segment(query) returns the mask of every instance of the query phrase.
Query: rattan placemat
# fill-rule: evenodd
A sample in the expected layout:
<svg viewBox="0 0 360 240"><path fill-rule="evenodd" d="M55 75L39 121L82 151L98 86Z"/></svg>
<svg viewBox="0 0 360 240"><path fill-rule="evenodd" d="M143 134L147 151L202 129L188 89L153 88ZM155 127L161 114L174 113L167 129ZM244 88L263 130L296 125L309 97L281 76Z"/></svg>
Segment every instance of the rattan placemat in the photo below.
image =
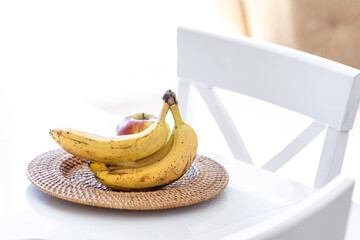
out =
<svg viewBox="0 0 360 240"><path fill-rule="evenodd" d="M205 156L197 155L190 169L178 180L166 186L151 191L127 192L114 191L101 184L95 179L93 173L87 168L87 160L79 158L67 153L61 149L57 149L42 154L32 160L28 166L27 173L27 177L37 188L46 193L59 198L73 202L87 205L117 209L140 210L149 210L173 208L195 204L209 199L215 196L225 189L229 181L229 177L225 168L215 161Z"/></svg>

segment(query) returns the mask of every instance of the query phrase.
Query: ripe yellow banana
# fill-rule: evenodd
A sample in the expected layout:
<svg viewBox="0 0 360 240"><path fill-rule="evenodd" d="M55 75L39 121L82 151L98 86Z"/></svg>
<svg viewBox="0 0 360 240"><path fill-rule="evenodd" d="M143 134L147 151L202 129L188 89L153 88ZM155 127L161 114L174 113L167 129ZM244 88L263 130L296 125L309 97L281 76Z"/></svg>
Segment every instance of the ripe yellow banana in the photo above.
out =
<svg viewBox="0 0 360 240"><path fill-rule="evenodd" d="M99 172L97 171L113 170L117 169L136 168L143 167L154 163L161 160L163 158L169 153L173 145L174 139L175 128L174 127L167 141L162 148L153 154L149 156L139 160L120 163L106 163L95 161L89 161L88 164L89 169L94 173Z"/></svg>
<svg viewBox="0 0 360 240"><path fill-rule="evenodd" d="M180 178L190 167L196 155L198 143L196 134L192 127L182 121L175 94L169 90L165 96L164 94L164 100L169 104L175 123L175 132L173 145L169 153L162 159L150 165L132 169L124 169L100 171L94 174L98 181L111 188L117 190L136 190L147 189L166 185Z"/></svg>
<svg viewBox="0 0 360 240"><path fill-rule="evenodd" d="M169 109L169 105L164 101L160 118L145 130L139 133L128 135L110 137L100 136L77 130L69 129L58 129L50 130L50 134L59 145L66 151L76 156L89 160L93 160L108 163L116 163L139 160L156 152L164 145L168 138L169 134L165 119Z"/></svg>

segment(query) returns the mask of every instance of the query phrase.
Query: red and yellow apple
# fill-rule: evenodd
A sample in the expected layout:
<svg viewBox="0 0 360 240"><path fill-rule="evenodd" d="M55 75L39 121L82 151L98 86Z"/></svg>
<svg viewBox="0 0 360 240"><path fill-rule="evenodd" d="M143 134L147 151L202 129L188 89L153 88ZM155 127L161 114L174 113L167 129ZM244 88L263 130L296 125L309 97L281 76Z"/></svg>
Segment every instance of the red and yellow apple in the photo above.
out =
<svg viewBox="0 0 360 240"><path fill-rule="evenodd" d="M155 122L158 118L157 116L147 113L136 113L131 115L127 116L118 124L116 128L116 132L118 136L122 135L126 135L138 133L143 131L146 129Z"/></svg>

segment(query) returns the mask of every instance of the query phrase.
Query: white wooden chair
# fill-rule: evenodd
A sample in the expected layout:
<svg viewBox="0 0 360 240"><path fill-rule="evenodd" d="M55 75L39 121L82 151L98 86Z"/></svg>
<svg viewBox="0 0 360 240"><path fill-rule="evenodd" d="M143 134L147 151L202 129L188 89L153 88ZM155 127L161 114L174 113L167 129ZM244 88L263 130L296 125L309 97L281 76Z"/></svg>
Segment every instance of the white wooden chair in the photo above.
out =
<svg viewBox="0 0 360 240"><path fill-rule="evenodd" d="M328 184L306 199L290 207L285 211L278 214L270 218L253 225L243 230L227 236L223 239L256 239L279 240L321 239L332 240L330 239L338 240L344 238L354 182L353 180L337 177Z"/></svg>
<svg viewBox="0 0 360 240"><path fill-rule="evenodd" d="M253 164L252 160L232 120L213 89L215 87L230 90L274 104L315 119L305 130L274 157L261 167L271 171L278 170L325 129L327 130L320 160L314 184L315 187L321 187L340 174L349 133L353 126L360 98L360 71L356 69L312 55L284 47L239 36L234 37L217 35L184 28L178 28L178 73L179 81L178 96L181 101L183 115L187 118L191 110L189 89L193 84L200 93L219 126L235 158Z"/></svg>

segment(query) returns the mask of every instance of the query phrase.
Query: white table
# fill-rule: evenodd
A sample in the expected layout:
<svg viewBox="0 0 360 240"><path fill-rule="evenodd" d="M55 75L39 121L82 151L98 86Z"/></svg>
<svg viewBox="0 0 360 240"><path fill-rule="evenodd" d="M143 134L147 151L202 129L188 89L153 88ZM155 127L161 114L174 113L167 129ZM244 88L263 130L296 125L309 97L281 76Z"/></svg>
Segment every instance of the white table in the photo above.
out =
<svg viewBox="0 0 360 240"><path fill-rule="evenodd" d="M117 210L86 206L61 200L43 193L33 186L26 177L25 173L28 163L39 154L59 147L47 133L50 128L69 126L103 134L114 134L114 127L120 120L115 116L89 106L71 103L41 102L27 103L14 103L11 108L2 112L1 121L1 160L3 171L0 175L0 239L190 239L216 239L251 225L283 210L287 207L303 199L316 190L310 187L285 179L263 170L257 169L241 162L215 155L210 156L224 166L228 171L230 178L229 186L219 195L212 199L193 206L159 211L135 211ZM355 221L350 226L356 228ZM349 238L357 239L353 234Z"/></svg>

